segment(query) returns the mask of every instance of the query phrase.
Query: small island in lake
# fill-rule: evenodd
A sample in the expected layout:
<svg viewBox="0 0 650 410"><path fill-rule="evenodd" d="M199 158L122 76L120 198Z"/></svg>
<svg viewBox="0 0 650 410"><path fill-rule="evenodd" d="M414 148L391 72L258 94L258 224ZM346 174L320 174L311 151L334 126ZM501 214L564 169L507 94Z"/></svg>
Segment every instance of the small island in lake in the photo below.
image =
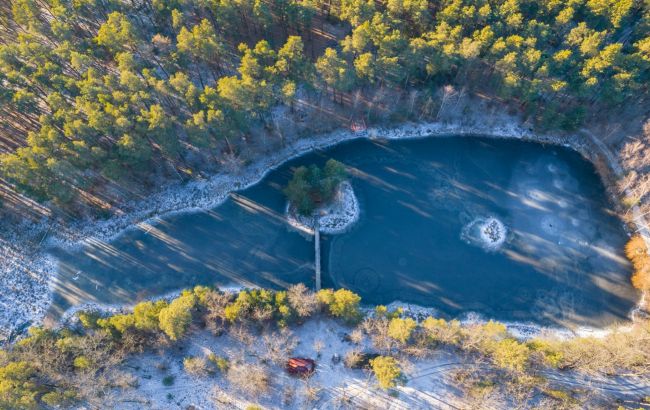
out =
<svg viewBox="0 0 650 410"><path fill-rule="evenodd" d="M292 177L284 191L288 199L286 214L290 225L296 228L313 232L314 226L314 216L318 216L319 228L322 232L331 234L343 232L357 220L359 215L359 206L351 184L347 179L347 173L343 164L333 159L329 159L322 169L313 164L309 167L303 166L295 169Z"/></svg>

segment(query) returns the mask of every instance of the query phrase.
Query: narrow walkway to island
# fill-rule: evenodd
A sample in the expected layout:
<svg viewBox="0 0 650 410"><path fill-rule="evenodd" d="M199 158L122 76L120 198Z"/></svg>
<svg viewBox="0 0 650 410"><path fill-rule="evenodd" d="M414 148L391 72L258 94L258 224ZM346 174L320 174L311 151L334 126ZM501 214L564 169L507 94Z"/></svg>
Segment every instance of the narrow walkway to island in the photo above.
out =
<svg viewBox="0 0 650 410"><path fill-rule="evenodd" d="M317 291L321 290L321 263L320 240L320 231L319 218L317 214L314 218L314 227L315 249L315 256L316 290Z"/></svg>

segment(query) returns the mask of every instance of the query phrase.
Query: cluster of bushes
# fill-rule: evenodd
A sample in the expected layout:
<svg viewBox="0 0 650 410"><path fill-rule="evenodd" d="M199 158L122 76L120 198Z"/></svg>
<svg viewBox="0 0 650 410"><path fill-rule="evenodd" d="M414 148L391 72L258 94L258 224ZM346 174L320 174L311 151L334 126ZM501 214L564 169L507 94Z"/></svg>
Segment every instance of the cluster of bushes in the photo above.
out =
<svg viewBox="0 0 650 410"><path fill-rule="evenodd" d="M102 389L129 385L132 381L115 369L129 354L141 353L144 349L167 345L183 338L193 325L206 326L218 332L235 323L254 324L274 324L281 328L293 323L304 320L322 310L326 314L348 321L358 320L361 316L358 296L347 290L323 290L318 293L311 292L301 283L283 292L262 289L242 290L238 294L226 293L202 285L185 291L171 301L146 301L135 305L131 313L121 313L107 316L95 311L78 313L79 326L56 330L34 327L29 330L29 335L0 353L0 408L18 409L39 407L43 405L67 405L76 400L100 400ZM235 380L245 379L244 369L229 371L230 365L227 359L214 355L204 358L186 358L183 365L189 373L200 375L217 371L226 372ZM237 378L238 370L243 378Z"/></svg>
<svg viewBox="0 0 650 410"><path fill-rule="evenodd" d="M345 167L339 162L333 159L328 160L323 168L313 165L308 167L302 166L295 169L292 178L284 190L292 206L301 214L306 216L311 214L318 206L331 200L334 195L339 184L345 179L346 175Z"/></svg>
<svg viewBox="0 0 650 410"><path fill-rule="evenodd" d="M102 317L96 312L80 312L78 316L81 323L88 329L104 329L117 338L129 331L156 332L160 331L167 335L171 340L177 340L184 335L192 321L192 312L197 304L197 293L202 291L203 287L198 287L193 291L183 291L180 296L169 303L163 300L154 302L148 301L137 304L134 308L132 313L126 314L118 314L107 317Z"/></svg>
<svg viewBox="0 0 650 410"><path fill-rule="evenodd" d="M373 346L385 355L370 360L371 368L382 388L392 388L401 375L398 361L392 356L405 354L421 357L442 346L458 348L468 354L476 354L489 358L494 366L510 371L522 372L527 369L534 344L520 342L508 334L505 325L491 321L484 324L462 325L457 321L447 321L441 318L428 317L420 323L409 317L402 317L400 310L390 311L380 305L375 311L374 315L367 317L360 326L371 339Z"/></svg>
<svg viewBox="0 0 650 410"><path fill-rule="evenodd" d="M227 358L219 356L213 353L209 353L206 357L186 357L183 361L183 369L189 374L196 377L202 377L219 372L222 373L226 373L231 366L230 362Z"/></svg>
<svg viewBox="0 0 650 410"><path fill-rule="evenodd" d="M650 327L647 323L637 325L631 330L613 333L603 338L577 337L564 340L548 338L535 338L523 342L509 334L505 325L492 321L485 323L463 324L455 320L450 321L440 318L429 317L419 322L403 315L400 309L391 311L379 305L373 314L366 317L355 330L370 338L372 345L381 355L370 360L370 367L382 388L391 388L401 377L399 361L402 356L424 357L441 348L454 350L459 354L473 357L472 361L500 371L508 379L534 389L540 387L535 384L534 370L539 368L568 369L597 374L616 374L624 369L629 373L642 374L650 370ZM353 350L354 361L359 361L362 355ZM353 338L358 342L364 337L358 334Z"/></svg>
<svg viewBox="0 0 650 410"><path fill-rule="evenodd" d="M411 318L402 318L399 310L389 312L381 305L376 310L374 315L367 317L360 327L371 337L374 346L382 352L400 352L419 356L427 354L430 350L441 346L454 347L471 354L479 354L489 358L496 367L511 371L523 372L528 368L532 360L540 360L545 364L560 368L564 364L562 352L559 347L543 341L534 339L526 342L521 342L508 333L505 325L492 321L486 323L468 324L463 325L455 320L450 321L440 318L428 317L419 323Z"/></svg>
<svg viewBox="0 0 650 410"><path fill-rule="evenodd" d="M164 347L181 339L194 327L207 327L218 334L227 329L238 340L255 337L245 329L279 328L277 332L264 332L265 351L260 353L264 361L279 364L286 359L286 351L297 343L284 329L289 325L306 320L319 312L357 326L349 338L358 345L367 336L377 353L366 357L363 367L371 368L381 388L392 388L403 378L400 362L404 356L423 357L441 348L451 349L507 376L510 384L530 385L535 379L534 370L539 368L572 369L584 372L614 374L623 370L629 373L644 374L650 371L650 326L641 324L626 332L615 332L604 338L538 339L520 341L511 336L504 325L492 321L480 324L462 324L457 321L430 317L418 322L402 313L379 305L371 315L362 314L359 296L345 289L326 289L313 293L300 283L283 292L262 289L244 290L234 294L203 286L184 291L172 301L148 301L137 304L132 312L105 316L95 312L82 312L78 314L80 325L55 330L36 327L29 330L29 335L0 353L0 408L22 409L37 408L44 405L63 406L81 400L90 405L100 406L106 389L133 387L136 380L118 368L128 356L150 348ZM188 373L198 376L219 372L224 374L233 385L245 390L251 379L252 367L212 354L202 357L187 357L183 364ZM259 366L255 368L255 379L260 391L269 384L267 370ZM365 359L361 351L353 351L350 360L356 363Z"/></svg>
<svg viewBox="0 0 650 410"><path fill-rule="evenodd" d="M120 314L104 317L96 312L80 312L78 315L80 322L86 329L103 330L118 338L129 331L152 332L161 332L174 342L184 336L193 320L199 319L211 326L222 326L238 322L275 322L280 328L309 317L321 309L350 323L361 318L359 295L344 289L335 290L325 289L313 294L303 284L298 284L285 291L277 291L265 289L242 290L236 294L222 292L218 290L203 286L181 292L180 296L169 302L163 300L142 302L134 306L132 313Z"/></svg>

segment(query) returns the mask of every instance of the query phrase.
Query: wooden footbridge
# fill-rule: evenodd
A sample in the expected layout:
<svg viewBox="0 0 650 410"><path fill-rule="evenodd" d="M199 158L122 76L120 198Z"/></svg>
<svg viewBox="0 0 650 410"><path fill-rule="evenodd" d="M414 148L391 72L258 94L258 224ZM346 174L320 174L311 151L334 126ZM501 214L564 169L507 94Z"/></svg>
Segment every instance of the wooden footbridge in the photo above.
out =
<svg viewBox="0 0 650 410"><path fill-rule="evenodd" d="M320 241L320 234L319 219L319 215L315 214L314 217L314 227L315 265L315 272L316 276L315 283L316 291L319 291L321 288L321 264Z"/></svg>

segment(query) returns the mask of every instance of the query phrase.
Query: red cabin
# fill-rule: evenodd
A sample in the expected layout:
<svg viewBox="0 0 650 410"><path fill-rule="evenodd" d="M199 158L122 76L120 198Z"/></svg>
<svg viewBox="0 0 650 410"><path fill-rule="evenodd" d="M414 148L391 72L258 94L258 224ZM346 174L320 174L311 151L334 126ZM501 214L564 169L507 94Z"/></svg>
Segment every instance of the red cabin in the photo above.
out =
<svg viewBox="0 0 650 410"><path fill-rule="evenodd" d="M307 358L290 358L286 364L286 368L287 372L293 375L305 376L309 376L315 371L316 363L314 360Z"/></svg>

